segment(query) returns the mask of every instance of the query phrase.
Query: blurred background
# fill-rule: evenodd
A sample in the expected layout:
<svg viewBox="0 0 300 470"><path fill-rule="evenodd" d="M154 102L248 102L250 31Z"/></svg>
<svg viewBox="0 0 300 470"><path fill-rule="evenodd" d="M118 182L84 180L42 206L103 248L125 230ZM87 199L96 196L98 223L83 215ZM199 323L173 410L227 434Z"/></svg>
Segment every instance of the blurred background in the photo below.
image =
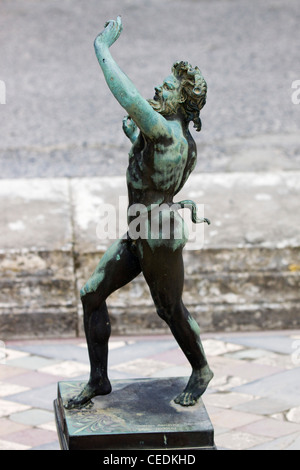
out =
<svg viewBox="0 0 300 470"><path fill-rule="evenodd" d="M154 90L170 72L173 62L183 60L199 66L208 84L207 104L201 113L203 128L199 134L192 129L198 148L198 164L182 195L204 204L206 216L212 220L212 226L203 228L204 245L186 251L186 302L206 331L294 327L299 325L299 233L300 107L295 83L300 79L299 60L300 41L299 26L300 11L298 1L194 0L112 0L108 2L100 0L1 0L0 5L0 41L1 47L0 78L6 87L6 101L0 107L1 283L1 331L4 339L20 335L77 335L82 333L81 307L78 297L78 290L90 275L111 240L99 240L97 234L98 212L103 202L113 204L125 217L125 208L118 208L118 196L126 196L125 175L130 144L122 130L123 110L109 91L94 53L93 42L107 20L121 16L124 28L120 38L111 48L114 58L146 98L153 98ZM157 318L146 286L140 276L134 283L112 297L111 306L115 332L165 331L165 325ZM40 315L47 319L47 329L40 322Z"/></svg>
<svg viewBox="0 0 300 470"><path fill-rule="evenodd" d="M237 1L175 0L112 0L108 2L100 0L0 0L0 34L1 56L0 79L6 83L6 105L0 108L1 124L0 161L2 178L29 177L96 176L123 174L126 168L128 144L122 133L121 124L124 112L108 91L94 53L93 40L103 28L105 21L121 14L124 28L121 38L112 46L112 53L119 64L146 98L152 98L154 89L169 74L173 61L184 60L199 66L208 83L208 102L202 113L203 131L195 136L200 145L197 171L236 171L280 169L288 170L299 169L299 107L292 103L292 82L299 79L299 6L296 0Z"/></svg>

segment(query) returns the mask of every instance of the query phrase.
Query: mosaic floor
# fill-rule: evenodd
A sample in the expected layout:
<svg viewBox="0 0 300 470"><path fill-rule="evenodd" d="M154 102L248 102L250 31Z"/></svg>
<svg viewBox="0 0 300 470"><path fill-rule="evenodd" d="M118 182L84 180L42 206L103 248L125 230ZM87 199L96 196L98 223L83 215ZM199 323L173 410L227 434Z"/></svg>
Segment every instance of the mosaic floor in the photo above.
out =
<svg viewBox="0 0 300 470"><path fill-rule="evenodd" d="M203 335L203 342L210 365L215 375L203 399L215 430L215 442L219 450L300 450L300 331L266 333ZM0 342L0 450L58 450L59 446L54 419L53 402L57 393L57 382L71 379L87 380L89 371L89 364L85 339L77 339L20 341ZM171 336L112 338L110 342L109 369L111 379L152 377L163 377L190 376L190 367L181 351Z"/></svg>

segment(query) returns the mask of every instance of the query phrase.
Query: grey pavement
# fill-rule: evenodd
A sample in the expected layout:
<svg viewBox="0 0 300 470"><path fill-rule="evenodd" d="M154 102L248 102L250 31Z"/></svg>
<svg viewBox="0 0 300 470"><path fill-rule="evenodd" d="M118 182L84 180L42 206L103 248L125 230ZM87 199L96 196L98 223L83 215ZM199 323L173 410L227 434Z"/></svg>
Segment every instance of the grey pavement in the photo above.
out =
<svg viewBox="0 0 300 470"><path fill-rule="evenodd" d="M169 74L171 65L178 60L185 60L200 67L208 83L208 102L202 113L203 131L194 134L197 141L199 157L196 172L300 170L299 140L300 106L292 103L292 82L299 80L300 16L298 0L267 0L263 2L243 0L163 0L109 0L90 0L86 3L79 0L35 0L28 2L17 0L2 0L0 7L0 44L1 50L0 77L6 84L6 105L0 105L0 178L122 175L126 170L129 145L120 128L124 111L109 93L94 53L93 42L107 20L121 14L124 26L123 34L112 48L113 56L147 99L152 97L154 88Z"/></svg>
<svg viewBox="0 0 300 470"><path fill-rule="evenodd" d="M203 397L203 401L214 428L217 450L300 450L300 403L299 398L300 330L254 333L203 334L202 340L214 377ZM85 382L88 378L89 367L86 343L84 338L62 339L45 339L9 341L1 347L0 378L0 450L59 450L52 402L57 396L57 383L61 381ZM189 364L171 336L117 336L110 338L109 375L111 379L133 379L166 377L184 377L187 381L191 371ZM279 343L285 347L278 348Z"/></svg>

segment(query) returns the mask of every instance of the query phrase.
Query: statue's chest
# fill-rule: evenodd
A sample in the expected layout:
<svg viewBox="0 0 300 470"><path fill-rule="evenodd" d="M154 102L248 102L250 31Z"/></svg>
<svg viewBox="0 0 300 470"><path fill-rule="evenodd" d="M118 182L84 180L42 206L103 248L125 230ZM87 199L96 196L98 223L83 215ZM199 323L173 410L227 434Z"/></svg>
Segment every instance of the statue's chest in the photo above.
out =
<svg viewBox="0 0 300 470"><path fill-rule="evenodd" d="M151 146L149 146L149 143L140 135L132 147L129 154L129 162L127 172L127 181L129 184L137 189L143 189L146 183L150 178L150 176L153 171L153 158Z"/></svg>

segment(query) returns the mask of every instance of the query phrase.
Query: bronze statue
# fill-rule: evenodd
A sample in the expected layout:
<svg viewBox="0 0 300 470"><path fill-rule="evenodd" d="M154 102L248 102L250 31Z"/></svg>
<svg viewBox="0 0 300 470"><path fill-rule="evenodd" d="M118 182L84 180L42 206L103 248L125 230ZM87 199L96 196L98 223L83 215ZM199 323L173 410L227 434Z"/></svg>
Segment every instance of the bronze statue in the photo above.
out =
<svg viewBox="0 0 300 470"><path fill-rule="evenodd" d="M145 220L148 220L152 205L165 207L161 212L162 218L167 217L167 208L174 204L173 198L182 188L196 164L196 145L187 127L192 120L197 131L201 129L200 111L206 102L206 83L199 69L185 62L178 62L173 65L172 72L155 91L153 100L144 99L130 80L122 71L112 57L109 48L120 36L122 29L121 17L116 20L107 22L103 31L97 37L94 44L96 55L110 90L128 115L123 122L123 130L133 144L129 156L127 179L129 204L128 209L128 224L134 223L136 215L131 209L137 204L145 207ZM128 283L142 272L150 290L158 314L167 324L192 367L192 374L183 392L175 399L175 403L185 406L193 406L204 392L213 376L208 364L199 335L199 327L182 302L184 275L182 251L187 240L184 222L175 209L171 216L172 227L168 237L132 237L129 229L125 237L115 242L103 256L93 274L81 291L84 316L84 323L91 368L89 381L79 395L69 400L65 407L70 408L83 405L95 396L111 393L111 385L107 375L108 343L111 331L106 300L111 293ZM194 222L210 222L206 219L196 219L195 204L191 201L181 201L178 207L192 206Z"/></svg>

